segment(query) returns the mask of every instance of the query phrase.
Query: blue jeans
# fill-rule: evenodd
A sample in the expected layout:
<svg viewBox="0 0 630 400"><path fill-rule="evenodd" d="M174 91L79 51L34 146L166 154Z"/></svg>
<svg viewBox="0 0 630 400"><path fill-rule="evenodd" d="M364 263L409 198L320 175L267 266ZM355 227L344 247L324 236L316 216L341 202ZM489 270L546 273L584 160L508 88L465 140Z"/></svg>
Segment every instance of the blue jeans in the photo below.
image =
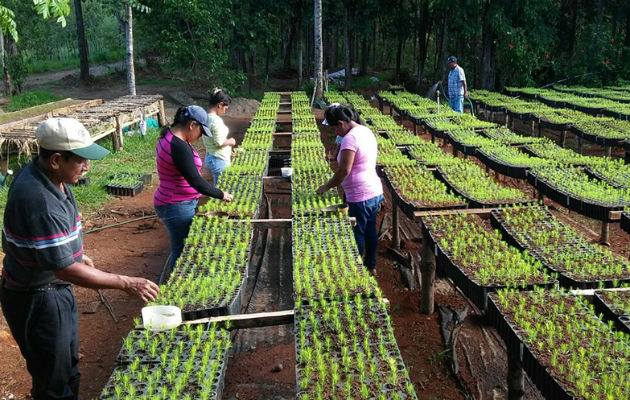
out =
<svg viewBox="0 0 630 400"><path fill-rule="evenodd" d="M370 271L376 267L376 259L378 236L376 228L376 218L383 200L383 194L377 196L362 202L348 202L349 209L348 210L350 216L356 218L356 224L354 228L354 232L355 240L357 244L359 252L362 255L364 264Z"/></svg>
<svg viewBox="0 0 630 400"><path fill-rule="evenodd" d="M463 113L464 102L464 98L463 95L453 98L452 96L449 101L450 107L455 111L459 113Z"/></svg>
<svg viewBox="0 0 630 400"><path fill-rule="evenodd" d="M214 186L218 186L218 181L221 174L227 167L228 165L226 161L220 158L214 156L210 154L206 154L205 159L205 168L211 171L213 178L214 182Z"/></svg>
<svg viewBox="0 0 630 400"><path fill-rule="evenodd" d="M159 206L155 206L156 212L158 216L164 224L167 230L171 245L169 270L172 271L177 260L183 251L184 241L188 235L191 223L194 216L198 200L196 199L173 204Z"/></svg>

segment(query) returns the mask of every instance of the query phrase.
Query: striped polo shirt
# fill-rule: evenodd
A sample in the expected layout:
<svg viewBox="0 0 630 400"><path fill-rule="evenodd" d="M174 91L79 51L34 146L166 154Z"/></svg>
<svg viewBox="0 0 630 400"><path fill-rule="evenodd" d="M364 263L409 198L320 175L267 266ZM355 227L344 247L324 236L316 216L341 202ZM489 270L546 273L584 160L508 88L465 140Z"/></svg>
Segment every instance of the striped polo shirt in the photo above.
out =
<svg viewBox="0 0 630 400"><path fill-rule="evenodd" d="M174 139L179 140L173 136L169 129L164 136L159 139L156 146L156 150L157 170L160 183L154 195L154 204L158 206L174 204L184 201L193 200L198 198L202 195L192 187L176 167L173 161L172 155L171 144ZM201 173L202 161L196 150L188 144L192 151L195 165L199 173Z"/></svg>
<svg viewBox="0 0 630 400"><path fill-rule="evenodd" d="M82 225L75 199L68 185L64 184L66 194L59 190L37 165L38 157L19 172L10 188L4 215L2 234L2 243L5 254L2 275L8 285L18 288L32 288L59 281L52 271L65 268L76 262L81 262L83 254L82 233Z"/></svg>

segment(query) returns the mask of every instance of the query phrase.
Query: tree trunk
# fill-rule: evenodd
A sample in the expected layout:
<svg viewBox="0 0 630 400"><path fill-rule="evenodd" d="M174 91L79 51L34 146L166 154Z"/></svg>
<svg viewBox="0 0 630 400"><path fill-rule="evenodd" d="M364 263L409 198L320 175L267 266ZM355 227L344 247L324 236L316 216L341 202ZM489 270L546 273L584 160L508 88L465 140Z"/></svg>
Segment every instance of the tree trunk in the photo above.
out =
<svg viewBox="0 0 630 400"><path fill-rule="evenodd" d="M495 36L491 26L489 24L485 24L483 33L482 46L481 76L481 88L488 90L493 90L495 81L495 62L494 60L495 46L494 42Z"/></svg>
<svg viewBox="0 0 630 400"><path fill-rule="evenodd" d="M446 63L449 41L449 37L448 16L444 15L443 21L442 34L442 39L440 49L440 55L437 60L436 60L441 67L439 70L441 72L440 76L446 76L446 67L447 69Z"/></svg>
<svg viewBox="0 0 630 400"><path fill-rule="evenodd" d="M252 50L249 54L249 63L248 84L248 92L250 95L253 91L253 86L255 79L255 64L256 52Z"/></svg>
<svg viewBox="0 0 630 400"><path fill-rule="evenodd" d="M267 79L269 75L270 61L271 54L270 53L270 46L268 45L266 46L265 57L265 75L266 79Z"/></svg>
<svg viewBox="0 0 630 400"><path fill-rule="evenodd" d="M424 68L427 52L429 32L431 31L432 17L429 11L429 2L425 1L421 15L421 19L419 24L418 37L418 43L419 48L418 50L417 67L416 90L419 92L422 81L424 72Z"/></svg>
<svg viewBox="0 0 630 400"><path fill-rule="evenodd" d="M366 37L361 42L361 63L360 70L361 75L366 75L367 73L367 64L369 48Z"/></svg>
<svg viewBox="0 0 630 400"><path fill-rule="evenodd" d="M345 90L351 90L352 86L352 76L351 53L350 45L349 22L349 13L348 6L347 2L344 2L343 27L344 54L345 76L345 82L344 86Z"/></svg>
<svg viewBox="0 0 630 400"><path fill-rule="evenodd" d="M296 23L295 20L289 26L289 32L287 41L284 44L284 53L283 68L286 70L290 69L291 65L291 61L292 47L295 34L295 25Z"/></svg>
<svg viewBox="0 0 630 400"><path fill-rule="evenodd" d="M374 70L376 69L377 51L377 37L378 23L379 22L375 21L374 28L372 31L372 41L371 46L372 44L372 69Z"/></svg>
<svg viewBox="0 0 630 400"><path fill-rule="evenodd" d="M301 33L300 33L297 38L298 42L297 41L298 49L298 56L297 65L298 63L297 72L297 88L300 89L298 88L302 85L303 71L303 42Z"/></svg>
<svg viewBox="0 0 630 400"><path fill-rule="evenodd" d="M133 41L133 19L132 8L130 4L125 5L126 13L126 54L127 76L127 87L129 95L136 95L135 78L134 60Z"/></svg>
<svg viewBox="0 0 630 400"><path fill-rule="evenodd" d="M2 65L4 85L5 87L5 94L10 97L13 93L13 86L11 80L9 71L7 67L6 59L6 55L4 43L4 38L3 33L1 28L0 31L0 56Z"/></svg>
<svg viewBox="0 0 630 400"><path fill-rule="evenodd" d="M397 46L396 57L395 78L396 83L399 83L400 81L401 60L403 43L403 39L399 38L398 41Z"/></svg>
<svg viewBox="0 0 630 400"><path fill-rule="evenodd" d="M322 0L314 0L314 36L313 40L314 46L314 77L315 79L314 98L319 101L323 96L323 57L322 34Z"/></svg>
<svg viewBox="0 0 630 400"><path fill-rule="evenodd" d="M339 39L337 35L338 30L335 30L331 35L331 44L330 48L331 58L330 56L331 62L329 68L334 71L337 69L338 65L339 42Z"/></svg>
<svg viewBox="0 0 630 400"><path fill-rule="evenodd" d="M82 0L74 0L76 23L77 34L78 44L78 49L80 65L80 81L85 82L89 81L89 68L88 49L88 45L85 36L84 23L83 19L82 6Z"/></svg>

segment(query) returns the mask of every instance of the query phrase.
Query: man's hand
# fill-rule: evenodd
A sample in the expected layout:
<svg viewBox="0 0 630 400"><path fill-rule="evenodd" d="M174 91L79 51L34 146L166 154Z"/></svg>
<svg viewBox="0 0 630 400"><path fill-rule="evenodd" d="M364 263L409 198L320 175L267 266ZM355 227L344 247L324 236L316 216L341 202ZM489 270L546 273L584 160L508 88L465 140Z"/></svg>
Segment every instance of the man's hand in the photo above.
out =
<svg viewBox="0 0 630 400"><path fill-rule="evenodd" d="M329 190L326 184L324 184L318 188L316 192L318 195L322 195Z"/></svg>
<svg viewBox="0 0 630 400"><path fill-rule="evenodd" d="M153 282L144 278L132 277L124 276L125 286L123 290L129 294L135 296L141 300L147 302L154 301L157 296L159 292L159 287Z"/></svg>
<svg viewBox="0 0 630 400"><path fill-rule="evenodd" d="M230 202L233 201L233 197L230 193L226 192L223 192L223 196L222 201L226 202Z"/></svg>
<svg viewBox="0 0 630 400"><path fill-rule="evenodd" d="M96 268L95 267L93 260L91 258L84 254L82 258L82 263L92 268Z"/></svg>
<svg viewBox="0 0 630 400"><path fill-rule="evenodd" d="M236 140L234 138L230 138L226 140L227 146L236 146Z"/></svg>

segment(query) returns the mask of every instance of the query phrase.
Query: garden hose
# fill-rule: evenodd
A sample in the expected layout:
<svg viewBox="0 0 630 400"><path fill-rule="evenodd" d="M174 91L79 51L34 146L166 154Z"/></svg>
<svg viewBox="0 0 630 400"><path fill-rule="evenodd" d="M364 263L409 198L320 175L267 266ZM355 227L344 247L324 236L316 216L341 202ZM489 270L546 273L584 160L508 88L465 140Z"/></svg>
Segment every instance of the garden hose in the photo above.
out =
<svg viewBox="0 0 630 400"><path fill-rule="evenodd" d="M472 102L470 98L469 97L465 97L462 95L463 96L459 96L455 99L460 99L458 98L462 97L469 102L471 111L470 111L472 116L474 116L474 107ZM446 94L443 86L442 89L443 95L450 103L450 99Z"/></svg>
<svg viewBox="0 0 630 400"><path fill-rule="evenodd" d="M114 227L120 226L134 222L153 218L157 217L156 213L151 215L149 215L130 220L97 228L84 232L84 234L87 234L95 232Z"/></svg>

